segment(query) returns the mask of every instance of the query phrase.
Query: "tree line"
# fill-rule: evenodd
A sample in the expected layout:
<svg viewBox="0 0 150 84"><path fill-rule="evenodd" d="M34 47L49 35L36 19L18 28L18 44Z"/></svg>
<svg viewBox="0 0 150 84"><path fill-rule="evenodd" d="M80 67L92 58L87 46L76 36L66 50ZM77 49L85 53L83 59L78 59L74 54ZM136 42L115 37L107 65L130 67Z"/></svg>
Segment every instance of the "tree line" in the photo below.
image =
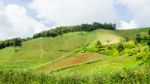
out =
<svg viewBox="0 0 150 84"><path fill-rule="evenodd" d="M16 47L17 46L21 46L22 44L22 39L20 38L14 38L12 39L7 40L3 41L0 41L0 49L1 49L12 46Z"/></svg>
<svg viewBox="0 0 150 84"><path fill-rule="evenodd" d="M33 34L33 38L44 37L53 37L64 34L65 33L71 32L86 31L92 31L98 29L105 29L112 30L116 30L116 24L108 23L102 23L94 22L91 24L84 24L73 26L66 26L56 27L55 29L47 30L49 31L44 31L40 33L38 33L34 35Z"/></svg>

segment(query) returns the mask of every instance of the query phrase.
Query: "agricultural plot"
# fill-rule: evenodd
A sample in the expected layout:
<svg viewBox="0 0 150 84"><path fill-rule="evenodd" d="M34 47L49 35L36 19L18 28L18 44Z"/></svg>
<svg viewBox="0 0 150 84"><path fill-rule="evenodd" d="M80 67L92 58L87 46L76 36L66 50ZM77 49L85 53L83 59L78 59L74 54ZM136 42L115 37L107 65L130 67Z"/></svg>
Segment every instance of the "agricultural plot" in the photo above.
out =
<svg viewBox="0 0 150 84"><path fill-rule="evenodd" d="M85 75L88 75L96 73L111 73L119 71L125 68L128 69L133 68L135 67L139 65L137 64L139 64L143 61L136 61L136 58L134 57L122 56L118 56L120 57L108 57L102 60L97 61L92 63L83 64L78 66L73 67L64 69L56 72L54 73L61 74L78 73L83 74Z"/></svg>
<svg viewBox="0 0 150 84"><path fill-rule="evenodd" d="M80 53L74 54L65 58L64 58L60 60L58 60L54 62L41 66L35 69L35 70L44 72L48 72L55 71L55 70L67 67L74 66L81 64L82 64L95 61L104 59L105 57L105 56L97 54L98 53L89 53L85 52L87 53Z"/></svg>

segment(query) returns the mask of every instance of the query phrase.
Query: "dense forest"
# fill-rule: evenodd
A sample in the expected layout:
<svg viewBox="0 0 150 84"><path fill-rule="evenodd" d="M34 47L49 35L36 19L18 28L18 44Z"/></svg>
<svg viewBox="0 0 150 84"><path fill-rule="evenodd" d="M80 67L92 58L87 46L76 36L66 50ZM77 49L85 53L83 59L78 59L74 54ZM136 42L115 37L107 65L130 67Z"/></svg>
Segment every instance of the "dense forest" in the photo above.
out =
<svg viewBox="0 0 150 84"><path fill-rule="evenodd" d="M33 37L33 38L44 37L53 37L66 33L71 32L86 31L92 31L98 29L103 29L112 30L116 30L116 24L108 23L102 23L94 22L91 24L84 24L73 26L68 26L56 27L55 29L47 30L49 31L44 31L40 33L35 34Z"/></svg>

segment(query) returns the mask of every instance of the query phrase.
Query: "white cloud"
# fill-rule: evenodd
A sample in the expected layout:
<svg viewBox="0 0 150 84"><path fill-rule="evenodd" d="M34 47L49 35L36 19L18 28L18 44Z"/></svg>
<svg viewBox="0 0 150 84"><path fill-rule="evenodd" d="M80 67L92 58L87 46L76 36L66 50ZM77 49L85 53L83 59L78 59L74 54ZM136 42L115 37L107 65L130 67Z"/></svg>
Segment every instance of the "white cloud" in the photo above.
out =
<svg viewBox="0 0 150 84"><path fill-rule="evenodd" d="M21 37L25 37L30 36L37 32L39 32L43 30L48 29L44 24L55 24L52 26L69 25L74 25L78 24L96 22L94 21L101 22L108 22L117 23L117 25L120 25L119 29L127 29L141 27L146 26L150 26L149 22L150 20L150 10L148 10L150 7L150 0L100 0L34 0L30 3L30 7L31 8L23 8L25 7L13 4L10 4L4 5L3 0L0 0L0 39L2 39L16 37L20 36ZM125 10L118 10L114 6L118 4L124 7L125 6L128 10L128 14L132 16L124 15L132 18L128 19L132 21L128 22L120 19L123 15L121 16L117 13ZM32 12L35 12L31 14L34 14L30 16L28 15L31 10L33 9L36 10ZM34 15L38 18L38 20L34 20L36 19L32 17L36 12L37 14L38 15ZM28 5L29 5L29 4L25 4Z"/></svg>
<svg viewBox="0 0 150 84"><path fill-rule="evenodd" d="M35 9L38 13L38 18L42 18L49 21L50 22L54 23L58 26L59 25L71 25L84 23L88 23L96 21L103 22L117 22L118 20L117 12L116 11L114 7L114 0L33 0L32 4L29 6Z"/></svg>
<svg viewBox="0 0 150 84"><path fill-rule="evenodd" d="M27 15L26 10L25 8L14 4L10 4L5 7L3 7L3 11L1 11L0 20L0 39L4 39L16 37L26 37L31 36L35 33L40 32L43 30L48 29L46 26L41 23L37 21L31 17Z"/></svg>
<svg viewBox="0 0 150 84"><path fill-rule="evenodd" d="M131 22L122 21L124 20L120 21L120 27L118 29L124 30L127 29L133 29L138 28L138 26L134 20L129 21Z"/></svg>
<svg viewBox="0 0 150 84"><path fill-rule="evenodd" d="M131 14L133 18L137 23L140 27L145 26L150 26L149 22L150 20L150 9L149 11L150 5L150 0L118 0L118 3L125 6L129 9L129 13Z"/></svg>

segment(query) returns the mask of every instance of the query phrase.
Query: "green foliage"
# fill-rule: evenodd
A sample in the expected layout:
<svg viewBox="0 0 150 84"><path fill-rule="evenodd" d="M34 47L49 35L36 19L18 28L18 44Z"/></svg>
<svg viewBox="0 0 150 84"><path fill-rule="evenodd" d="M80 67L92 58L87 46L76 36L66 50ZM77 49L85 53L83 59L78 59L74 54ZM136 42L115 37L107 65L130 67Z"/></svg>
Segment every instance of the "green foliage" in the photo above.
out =
<svg viewBox="0 0 150 84"><path fill-rule="evenodd" d="M105 50L103 54L104 54L108 56L119 56L119 53L116 48L116 45L107 45L109 46L105 46Z"/></svg>
<svg viewBox="0 0 150 84"><path fill-rule="evenodd" d="M17 46L22 46L22 39L20 38L15 38L7 40L3 41L0 41L0 49L1 49L12 46L16 47Z"/></svg>
<svg viewBox="0 0 150 84"><path fill-rule="evenodd" d="M99 52L102 47L101 43L102 42L98 41L97 40L96 47L98 50Z"/></svg>
<svg viewBox="0 0 150 84"><path fill-rule="evenodd" d="M147 53L146 55L146 52L142 51L138 53L136 57L136 60L142 60L145 56L146 58Z"/></svg>
<svg viewBox="0 0 150 84"><path fill-rule="evenodd" d="M150 49L150 41L148 41L147 44L149 47Z"/></svg>
<svg viewBox="0 0 150 84"><path fill-rule="evenodd" d="M89 77L81 75L82 74L79 74L75 73L77 74L65 75L59 78L58 84L87 84L87 83L89 79Z"/></svg>
<svg viewBox="0 0 150 84"><path fill-rule="evenodd" d="M100 41L97 41L96 45L97 51L98 52L101 54L106 50L104 48Z"/></svg>
<svg viewBox="0 0 150 84"><path fill-rule="evenodd" d="M150 64L150 55L149 48L148 47L144 47L143 49L142 47L138 53L137 51L136 60L141 60L145 63L146 63Z"/></svg>
<svg viewBox="0 0 150 84"><path fill-rule="evenodd" d="M122 43L119 43L116 48L118 51L118 52L122 52L124 49L124 47Z"/></svg>
<svg viewBox="0 0 150 84"><path fill-rule="evenodd" d="M141 40L141 34L136 34L136 38L135 39L137 43L141 43L142 38Z"/></svg>
<svg viewBox="0 0 150 84"><path fill-rule="evenodd" d="M97 73L90 75L84 75L77 73L70 74L64 75L50 74L39 73L29 72L31 71L26 72L18 71L8 70L2 71L4 70L0 70L0 83L3 84L139 84L149 84L150 82L150 68L143 68L142 70L130 69L124 69L120 71L112 73L113 74L103 73L104 74Z"/></svg>
<svg viewBox="0 0 150 84"><path fill-rule="evenodd" d="M150 31L149 29L148 34L150 37Z"/></svg>
<svg viewBox="0 0 150 84"><path fill-rule="evenodd" d="M136 46L134 41L130 41L123 44L123 45L125 49L131 49L135 47Z"/></svg>
<svg viewBox="0 0 150 84"><path fill-rule="evenodd" d="M129 39L126 35L125 40L126 43L127 41L128 43Z"/></svg>
<svg viewBox="0 0 150 84"><path fill-rule="evenodd" d="M149 37L148 35L148 40L147 44L149 47L149 52L150 50L150 29L148 32Z"/></svg>

